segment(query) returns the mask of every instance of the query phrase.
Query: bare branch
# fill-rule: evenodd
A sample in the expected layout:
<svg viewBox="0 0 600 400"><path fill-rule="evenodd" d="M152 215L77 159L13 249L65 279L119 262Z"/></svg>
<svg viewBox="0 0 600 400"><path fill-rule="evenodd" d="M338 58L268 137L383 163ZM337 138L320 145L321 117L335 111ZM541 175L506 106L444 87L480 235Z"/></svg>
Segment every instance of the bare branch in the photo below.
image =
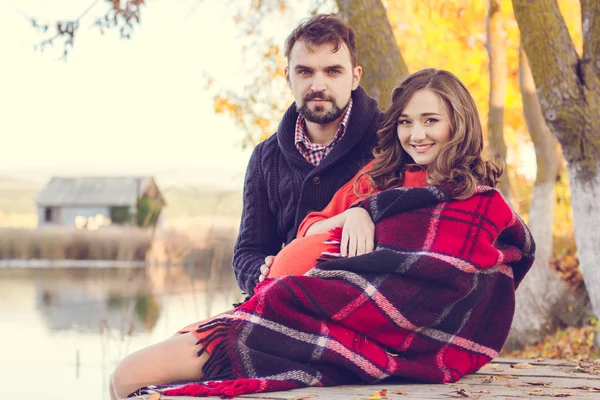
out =
<svg viewBox="0 0 600 400"><path fill-rule="evenodd" d="M27 16L26 17L34 28L42 33L47 33L52 26L55 32L35 45L33 49L43 51L49 46L53 46L56 40L63 40L63 52L62 57L65 61L70 51L73 47L76 34L83 20L97 4L101 0L93 0L77 18L69 20L59 20L41 25L36 18ZM135 23L140 23L141 7L144 3L144 0L127 0L122 7L120 0L110 0L110 6L102 18L97 18L92 26L98 27L102 35L106 29L115 28L120 26L120 38L130 39Z"/></svg>

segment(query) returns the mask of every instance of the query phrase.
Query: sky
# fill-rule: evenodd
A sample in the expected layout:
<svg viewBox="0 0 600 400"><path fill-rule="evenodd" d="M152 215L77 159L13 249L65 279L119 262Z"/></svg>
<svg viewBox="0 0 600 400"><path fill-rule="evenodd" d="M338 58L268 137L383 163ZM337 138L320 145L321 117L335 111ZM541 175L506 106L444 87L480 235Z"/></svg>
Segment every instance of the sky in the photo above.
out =
<svg viewBox="0 0 600 400"><path fill-rule="evenodd" d="M2 72L0 76L0 175L45 182L53 175L115 175L148 174L157 176L159 185L192 185L240 188L251 149L242 149L243 132L225 115L214 115L212 99L213 93L205 90L205 72L220 84L235 88L245 85L248 78L241 65L248 61L241 57L240 36L226 2L207 0L149 0L142 10L142 25L136 26L131 40L121 40L115 30L103 36L92 25L95 16L103 15L108 5L100 0L83 20L75 39L75 45L66 62L60 59L62 43L42 53L32 48L45 37L32 28L24 16L34 16L41 21L73 18L82 13L93 1L62 0L53 2L45 0L21 0L17 2L0 2L0 45ZM283 43L291 25L272 26L275 38Z"/></svg>

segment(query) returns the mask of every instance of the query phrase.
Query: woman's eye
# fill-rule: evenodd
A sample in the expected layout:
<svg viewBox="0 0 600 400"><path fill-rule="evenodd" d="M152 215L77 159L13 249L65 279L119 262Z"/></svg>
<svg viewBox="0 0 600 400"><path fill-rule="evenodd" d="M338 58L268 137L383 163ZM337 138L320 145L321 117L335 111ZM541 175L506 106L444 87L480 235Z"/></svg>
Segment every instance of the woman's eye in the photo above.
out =
<svg viewBox="0 0 600 400"><path fill-rule="evenodd" d="M429 124L432 124L438 122L438 120L434 118L427 118L425 122Z"/></svg>
<svg viewBox="0 0 600 400"><path fill-rule="evenodd" d="M403 119L405 120L400 120L398 121L398 125L405 125L410 124L410 121L408 120Z"/></svg>

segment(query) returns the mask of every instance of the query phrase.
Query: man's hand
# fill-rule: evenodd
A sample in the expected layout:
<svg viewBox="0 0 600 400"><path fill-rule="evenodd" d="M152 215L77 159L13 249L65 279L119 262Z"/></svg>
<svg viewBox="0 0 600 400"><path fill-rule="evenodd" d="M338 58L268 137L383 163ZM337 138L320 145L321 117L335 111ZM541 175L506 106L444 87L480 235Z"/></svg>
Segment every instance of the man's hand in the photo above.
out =
<svg viewBox="0 0 600 400"><path fill-rule="evenodd" d="M259 277L259 282L261 282L267 278L269 274L271 266L275 257L276 256L266 256L264 264L261 265L260 270L261 273Z"/></svg>
<svg viewBox="0 0 600 400"><path fill-rule="evenodd" d="M359 207L355 207L344 211L345 220L342 231L340 254L344 257L351 257L365 254L374 251L374 225L368 212L364 209Z"/></svg>

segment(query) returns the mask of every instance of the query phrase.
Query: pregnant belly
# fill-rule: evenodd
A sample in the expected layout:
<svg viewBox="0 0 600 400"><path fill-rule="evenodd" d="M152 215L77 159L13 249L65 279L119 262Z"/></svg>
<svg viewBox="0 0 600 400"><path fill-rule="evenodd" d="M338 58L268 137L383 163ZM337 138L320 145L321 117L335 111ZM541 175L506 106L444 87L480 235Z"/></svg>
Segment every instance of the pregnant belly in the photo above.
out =
<svg viewBox="0 0 600 400"><path fill-rule="evenodd" d="M331 251L333 244L324 244L332 235L328 232L324 233L318 234L295 239L282 249L276 256L270 269L269 278L276 278L288 275L303 275L315 266L318 259L324 251ZM335 251L339 250L339 246Z"/></svg>

